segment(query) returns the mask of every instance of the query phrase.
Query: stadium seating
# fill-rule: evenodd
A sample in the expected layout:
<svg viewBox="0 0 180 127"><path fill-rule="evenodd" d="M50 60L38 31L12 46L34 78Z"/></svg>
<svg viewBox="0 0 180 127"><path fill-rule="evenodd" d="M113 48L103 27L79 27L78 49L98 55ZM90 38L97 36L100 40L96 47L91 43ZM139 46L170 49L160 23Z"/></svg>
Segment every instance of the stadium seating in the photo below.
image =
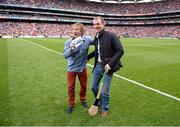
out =
<svg viewBox="0 0 180 127"><path fill-rule="evenodd" d="M153 37L157 38L159 37L168 38L166 37L175 38L180 38L180 24L179 20L180 14L179 6L178 6L180 2L177 0L171 0L149 3L109 4L103 3L87 2L67 0L54 0L50 1L46 0L1 0L0 9L1 10L0 17L1 21L0 28L1 26L0 33L1 35L34 36L40 36L40 35L48 37L51 36L55 36L59 37L64 36L68 36L70 33L70 25L75 22L81 22L86 25L86 34L94 36L95 32L91 26L93 17L98 15L104 17L106 21L106 29L113 29L118 35L127 37Z"/></svg>

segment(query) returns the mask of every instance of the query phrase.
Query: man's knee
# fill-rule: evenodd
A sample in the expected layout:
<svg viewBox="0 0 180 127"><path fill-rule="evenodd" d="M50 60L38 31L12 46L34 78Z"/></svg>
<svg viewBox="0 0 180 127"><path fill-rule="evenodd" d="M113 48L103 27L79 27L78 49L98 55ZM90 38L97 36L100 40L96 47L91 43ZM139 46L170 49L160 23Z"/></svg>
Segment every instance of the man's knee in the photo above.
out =
<svg viewBox="0 0 180 127"><path fill-rule="evenodd" d="M110 94L108 89L102 89L101 93L103 97L109 97Z"/></svg>

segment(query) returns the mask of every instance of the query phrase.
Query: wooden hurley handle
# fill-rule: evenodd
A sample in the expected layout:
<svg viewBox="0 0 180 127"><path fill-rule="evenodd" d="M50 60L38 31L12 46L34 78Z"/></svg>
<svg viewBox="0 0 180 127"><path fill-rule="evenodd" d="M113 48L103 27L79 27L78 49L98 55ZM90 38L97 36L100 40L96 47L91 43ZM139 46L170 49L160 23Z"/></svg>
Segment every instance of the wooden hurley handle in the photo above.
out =
<svg viewBox="0 0 180 127"><path fill-rule="evenodd" d="M96 99L99 99L100 97L100 96L102 89L103 83L100 84L102 85L100 85L98 93Z"/></svg>
<svg viewBox="0 0 180 127"><path fill-rule="evenodd" d="M103 81L106 73L105 71L103 75L101 82L102 81L99 87L99 89L98 93L96 97L96 99L99 99L100 97L103 85Z"/></svg>

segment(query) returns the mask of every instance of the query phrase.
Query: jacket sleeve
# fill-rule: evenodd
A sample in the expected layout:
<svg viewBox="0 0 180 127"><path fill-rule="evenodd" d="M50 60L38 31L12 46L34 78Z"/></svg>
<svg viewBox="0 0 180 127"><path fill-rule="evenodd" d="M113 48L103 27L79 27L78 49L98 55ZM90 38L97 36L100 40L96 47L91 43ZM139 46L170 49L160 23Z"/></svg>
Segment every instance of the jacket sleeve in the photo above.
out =
<svg viewBox="0 0 180 127"><path fill-rule="evenodd" d="M95 56L95 51L94 51L90 53L89 53L87 57L87 61L88 61ZM95 41L94 43L94 38L93 38L89 36L89 39L90 45L94 45Z"/></svg>
<svg viewBox="0 0 180 127"><path fill-rule="evenodd" d="M90 36L86 36L86 39L89 45L94 45L94 38Z"/></svg>
<svg viewBox="0 0 180 127"><path fill-rule="evenodd" d="M124 50L120 41L116 35L114 34L112 34L111 43L112 41L112 48L114 49L111 49L115 51L115 53L111 59L108 63L112 68L115 64L116 62L117 64L117 60L118 62L123 55L124 54Z"/></svg>
<svg viewBox="0 0 180 127"><path fill-rule="evenodd" d="M90 45L94 45L95 44L94 39L95 38L90 37Z"/></svg>
<svg viewBox="0 0 180 127"><path fill-rule="evenodd" d="M89 55L88 53L87 60L88 62L91 58L95 57L95 51L91 52Z"/></svg>

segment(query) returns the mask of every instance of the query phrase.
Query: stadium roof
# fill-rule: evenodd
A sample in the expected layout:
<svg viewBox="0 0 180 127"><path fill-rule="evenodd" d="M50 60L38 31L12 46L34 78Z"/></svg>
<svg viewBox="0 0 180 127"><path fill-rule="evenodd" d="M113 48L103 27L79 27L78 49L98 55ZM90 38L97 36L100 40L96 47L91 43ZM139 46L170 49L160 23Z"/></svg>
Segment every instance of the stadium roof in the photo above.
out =
<svg viewBox="0 0 180 127"><path fill-rule="evenodd" d="M150 2L161 1L163 0L85 0L88 1L98 2L105 3L137 3Z"/></svg>

